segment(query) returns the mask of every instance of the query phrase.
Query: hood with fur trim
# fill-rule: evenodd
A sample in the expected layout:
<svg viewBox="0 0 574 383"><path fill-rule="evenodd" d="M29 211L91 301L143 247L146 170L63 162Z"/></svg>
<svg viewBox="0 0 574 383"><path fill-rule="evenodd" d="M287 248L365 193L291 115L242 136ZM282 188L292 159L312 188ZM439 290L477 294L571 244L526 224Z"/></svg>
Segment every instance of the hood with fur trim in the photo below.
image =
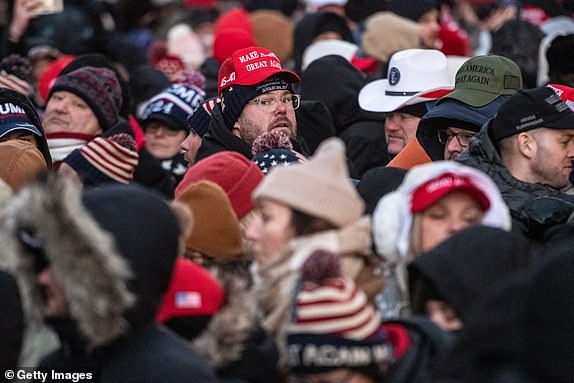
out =
<svg viewBox="0 0 574 383"><path fill-rule="evenodd" d="M498 228L509 232L511 228L511 219L508 207L503 200L500 192L492 179L482 172L476 169L468 167L452 161L438 161L413 167L407 174L397 190L387 194L381 198L373 214L373 236L377 253L390 263L394 263L407 257L409 250L410 235L413 215L410 210L410 206L413 192L421 185L430 180L439 177L443 174L450 173L468 177L475 186L479 187L489 200L490 205L483 217L481 224L487 226Z"/></svg>
<svg viewBox="0 0 574 383"><path fill-rule="evenodd" d="M277 348L273 339L260 325L256 298L253 292L252 279L250 269L250 262L244 259L236 259L225 262L216 262L207 267L211 274L218 280L225 290L225 304L211 319L207 327L192 343L192 347L202 355L208 359L222 381L242 381L256 383L263 383L278 380L277 367L279 357Z"/></svg>
<svg viewBox="0 0 574 383"><path fill-rule="evenodd" d="M106 344L121 336L126 327L125 312L132 304L133 298L127 287L127 281L131 274L127 264L119 254L111 236L102 229L82 205L79 190L67 179L50 175L24 189L12 199L5 212L4 232L3 262L12 266L19 277L24 293L29 296L23 302L33 311L29 314L38 319L44 304L35 269L38 265L39 258L44 258L50 264L54 274L60 282L68 303L70 315L76 322L90 349Z"/></svg>

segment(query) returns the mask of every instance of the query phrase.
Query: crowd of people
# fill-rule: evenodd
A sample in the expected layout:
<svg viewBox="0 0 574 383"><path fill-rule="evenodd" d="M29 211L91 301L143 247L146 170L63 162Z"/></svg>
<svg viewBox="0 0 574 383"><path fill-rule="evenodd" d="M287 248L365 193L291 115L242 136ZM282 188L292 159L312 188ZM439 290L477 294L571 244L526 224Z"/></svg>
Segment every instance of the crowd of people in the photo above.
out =
<svg viewBox="0 0 574 383"><path fill-rule="evenodd" d="M357 383L570 383L574 378L574 352L572 345L574 245L574 1L566 0L176 0L63 0L62 4L37 0L0 0L0 259L0 301L5 312L0 330L0 372L22 368L91 373L100 382Z"/></svg>

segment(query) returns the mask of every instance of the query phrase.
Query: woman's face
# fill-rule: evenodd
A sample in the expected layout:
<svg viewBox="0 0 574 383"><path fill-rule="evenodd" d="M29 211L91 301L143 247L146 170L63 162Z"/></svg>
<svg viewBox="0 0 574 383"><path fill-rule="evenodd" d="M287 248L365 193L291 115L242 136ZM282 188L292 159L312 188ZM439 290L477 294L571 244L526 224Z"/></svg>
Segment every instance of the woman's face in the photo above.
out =
<svg viewBox="0 0 574 383"><path fill-rule="evenodd" d="M254 256L255 260L260 266L265 265L278 250L291 239L295 236L295 231L291 222L292 213L290 208L284 205L268 199L261 199L256 204L256 210L254 216L248 224L245 230L245 237L250 243L250 248Z"/></svg>
<svg viewBox="0 0 574 383"><path fill-rule="evenodd" d="M420 249L415 249L417 254L428 251L451 236L455 233L467 227L479 224L483 218L484 212L481 206L474 198L463 192L456 191L448 194L420 214Z"/></svg>

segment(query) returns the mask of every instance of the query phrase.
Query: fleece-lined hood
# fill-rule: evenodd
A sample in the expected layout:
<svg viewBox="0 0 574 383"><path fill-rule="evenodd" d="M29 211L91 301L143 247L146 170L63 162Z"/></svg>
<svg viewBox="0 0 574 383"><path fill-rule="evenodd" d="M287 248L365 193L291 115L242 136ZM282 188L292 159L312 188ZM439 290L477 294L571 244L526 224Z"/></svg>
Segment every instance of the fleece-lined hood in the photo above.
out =
<svg viewBox="0 0 574 383"><path fill-rule="evenodd" d="M402 183L396 191L386 194L378 203L373 214L373 235L377 253L391 263L396 262L400 259L406 259L409 251L411 226L413 219L411 208L412 194L419 186L430 180L437 178L446 173L450 173L467 177L486 195L490 204L482 219L483 225L499 228L507 231L511 230L511 220L509 211L496 185L487 175L480 171L451 161L437 161L414 167L407 173Z"/></svg>
<svg viewBox="0 0 574 383"><path fill-rule="evenodd" d="M30 298L24 302L34 310L29 314L38 319L44 303L41 298L42 294L36 281L36 273L34 269L39 257L44 257L50 264L54 274L60 282L68 303L70 315L76 322L79 329L86 339L89 349L106 344L118 337L125 331L127 323L123 313L132 305L133 297L127 287L127 281L131 274L125 261L120 255L111 236L101 228L81 203L79 190L69 180L51 176L28 186L12 199L5 212L3 262L13 265L20 278L23 290Z"/></svg>

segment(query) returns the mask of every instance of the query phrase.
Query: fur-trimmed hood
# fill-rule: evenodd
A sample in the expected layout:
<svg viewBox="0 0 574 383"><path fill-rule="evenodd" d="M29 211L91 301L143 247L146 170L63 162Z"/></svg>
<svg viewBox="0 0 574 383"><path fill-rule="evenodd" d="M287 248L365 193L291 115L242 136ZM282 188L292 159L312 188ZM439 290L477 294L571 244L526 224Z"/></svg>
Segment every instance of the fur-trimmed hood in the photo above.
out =
<svg viewBox="0 0 574 383"><path fill-rule="evenodd" d="M417 188L429 180L437 178L446 173L451 173L467 177L487 196L490 204L482 219L481 225L499 228L509 232L511 228L511 220L509 211L496 185L491 178L481 171L452 161L436 161L431 163L417 166L410 170L397 190L382 197L373 214L373 235L377 253L387 261L393 263L406 260L409 253L410 237L413 215L410 209L412 195Z"/></svg>
<svg viewBox="0 0 574 383"><path fill-rule="evenodd" d="M117 252L112 237L102 230L81 204L79 190L67 179L51 176L32 184L14 197L5 212L4 231L3 262L13 269L19 277L25 297L24 302L29 309L29 315L39 318L44 304L34 268L40 257L45 257L61 285L68 302L70 315L76 322L80 331L86 338L89 349L103 345L120 336L126 327L124 313L134 300L126 285L130 273L127 264Z"/></svg>
<svg viewBox="0 0 574 383"><path fill-rule="evenodd" d="M260 382L277 381L273 378L277 372L278 354L276 346L272 338L261 326L259 322L257 301L253 289L248 261L238 259L230 262L215 264L207 268L225 289L225 303L222 309L213 316L208 326L192 344L193 348L208 359L216 370L220 378L224 381L228 379L240 379L250 382Z"/></svg>

